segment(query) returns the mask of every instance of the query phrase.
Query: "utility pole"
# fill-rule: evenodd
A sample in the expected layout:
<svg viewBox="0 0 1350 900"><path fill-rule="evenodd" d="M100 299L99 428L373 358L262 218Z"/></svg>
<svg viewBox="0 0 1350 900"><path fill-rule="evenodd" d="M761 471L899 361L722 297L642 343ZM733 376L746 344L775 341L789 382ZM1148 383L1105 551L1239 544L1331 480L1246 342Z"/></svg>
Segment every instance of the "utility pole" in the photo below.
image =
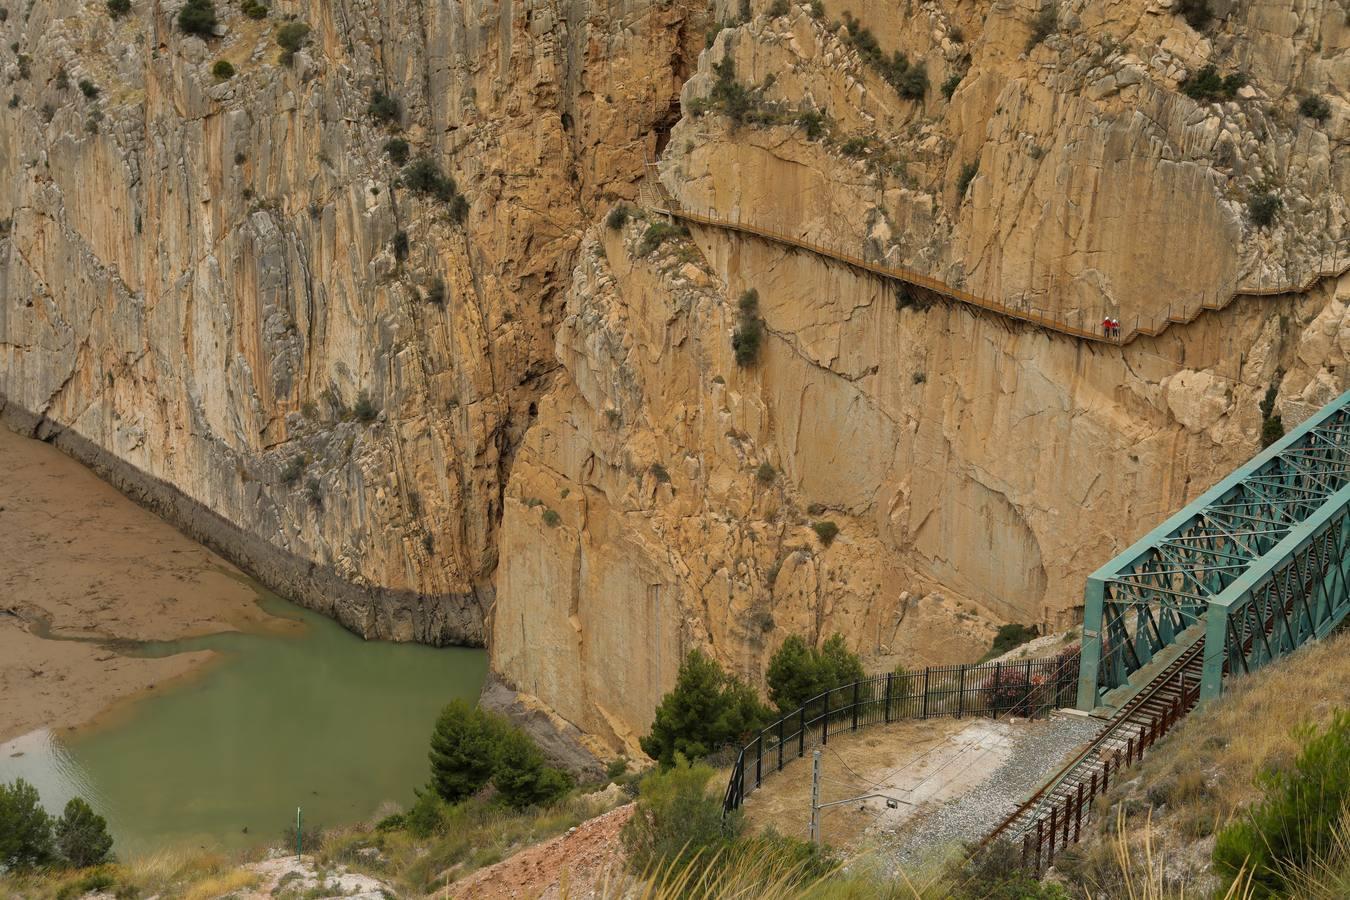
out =
<svg viewBox="0 0 1350 900"><path fill-rule="evenodd" d="M819 844L819 798L821 767L821 752L818 748L813 751L813 769L811 795L811 807L809 825L809 841L813 844Z"/></svg>
<svg viewBox="0 0 1350 900"><path fill-rule="evenodd" d="M875 792L820 804L821 751L817 748L813 753L813 766L809 828L809 841L813 844L820 844L820 812L824 809L861 802L871 799L883 799L888 809L897 809L902 804L913 805L910 801Z"/></svg>

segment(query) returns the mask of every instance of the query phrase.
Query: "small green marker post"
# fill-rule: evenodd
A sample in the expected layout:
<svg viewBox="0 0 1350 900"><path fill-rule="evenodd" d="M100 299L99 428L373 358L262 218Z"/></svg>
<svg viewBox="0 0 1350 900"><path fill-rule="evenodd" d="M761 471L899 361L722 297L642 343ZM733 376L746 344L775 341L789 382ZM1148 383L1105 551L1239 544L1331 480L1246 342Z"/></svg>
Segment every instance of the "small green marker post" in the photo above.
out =
<svg viewBox="0 0 1350 900"><path fill-rule="evenodd" d="M297 807L296 841L297 861L300 859L302 851L302 817L301 808Z"/></svg>

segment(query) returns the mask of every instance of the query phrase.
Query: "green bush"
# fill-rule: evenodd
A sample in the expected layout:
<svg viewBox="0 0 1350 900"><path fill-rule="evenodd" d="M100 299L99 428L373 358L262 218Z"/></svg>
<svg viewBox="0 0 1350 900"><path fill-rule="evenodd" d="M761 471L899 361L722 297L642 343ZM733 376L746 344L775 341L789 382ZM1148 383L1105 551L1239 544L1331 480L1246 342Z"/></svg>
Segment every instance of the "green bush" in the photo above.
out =
<svg viewBox="0 0 1350 900"><path fill-rule="evenodd" d="M771 657L766 675L770 700L777 706L780 713L787 714L826 691L862 680L865 676L860 657L848 650L842 635L834 634L818 649L809 645L800 635L790 635Z"/></svg>
<svg viewBox="0 0 1350 900"><path fill-rule="evenodd" d="M767 15L772 18L784 16L789 13L789 5L788 0L773 0L767 11Z"/></svg>
<svg viewBox="0 0 1350 900"><path fill-rule="evenodd" d="M302 454L291 457L282 470L280 475L282 483L289 485L294 484L299 481L300 476L302 475L305 463L305 458Z"/></svg>
<svg viewBox="0 0 1350 900"><path fill-rule="evenodd" d="M822 0L811 0L810 9L812 17L816 19L820 19L823 18L825 10Z"/></svg>
<svg viewBox="0 0 1350 900"><path fill-rule="evenodd" d="M802 112L795 118L795 123L804 130L808 140L815 141L824 134L826 118L824 114L818 110L811 109Z"/></svg>
<svg viewBox="0 0 1350 900"><path fill-rule="evenodd" d="M392 241L392 248L395 258L400 262L407 259L409 251L409 239L406 231L401 230L396 232Z"/></svg>
<svg viewBox="0 0 1350 900"><path fill-rule="evenodd" d="M1236 95L1237 90L1247 84L1247 76L1239 71L1220 77L1215 65L1207 64L1185 80L1180 86L1183 92L1194 100L1205 102L1216 102L1233 99Z"/></svg>
<svg viewBox="0 0 1350 900"><path fill-rule="evenodd" d="M1272 224L1277 213L1282 208L1282 199L1270 192L1262 192L1253 195L1248 202L1248 215L1253 224L1263 228Z"/></svg>
<svg viewBox="0 0 1350 900"><path fill-rule="evenodd" d="M258 0L242 0L241 5L241 11L248 17L255 20L265 19L269 11L269 7Z"/></svg>
<svg viewBox="0 0 1350 900"><path fill-rule="evenodd" d="M410 146L407 140L395 137L390 139L385 143L383 148L393 163L398 166L404 165L408 160L410 153Z"/></svg>
<svg viewBox="0 0 1350 900"><path fill-rule="evenodd" d="M363 423L371 423L378 417L379 411L371 399L366 391L361 391L353 408L353 412L358 420Z"/></svg>
<svg viewBox="0 0 1350 900"><path fill-rule="evenodd" d="M546 509L543 513L541 518L545 525L552 528L558 527L561 523L561 517L554 509Z"/></svg>
<svg viewBox="0 0 1350 900"><path fill-rule="evenodd" d="M649 225L644 234L637 251L641 257L649 255L661 246L667 239L685 234L683 227L670 223L659 221Z"/></svg>
<svg viewBox="0 0 1350 900"><path fill-rule="evenodd" d="M951 900L1069 900L1070 895L1063 885L1039 881L1034 873L1026 869L1023 864L1020 849L1005 840L994 843L976 856L964 870L954 865L951 877Z"/></svg>
<svg viewBox="0 0 1350 900"><path fill-rule="evenodd" d="M1001 655L1039 636L1038 629L1034 626L1019 624L1006 624L999 627L986 658L991 659Z"/></svg>
<svg viewBox="0 0 1350 900"><path fill-rule="evenodd" d="M1262 427L1261 440L1263 449L1268 447L1280 440L1285 434L1281 416L1277 415L1264 419Z"/></svg>
<svg viewBox="0 0 1350 900"><path fill-rule="evenodd" d="M207 38L213 37L218 21L212 0L189 0L180 11L177 18L177 24L182 32Z"/></svg>
<svg viewBox="0 0 1350 900"><path fill-rule="evenodd" d="M950 100L959 86L963 78L962 74L958 72L954 72L944 81L941 87L941 92L946 99Z"/></svg>
<svg viewBox="0 0 1350 900"><path fill-rule="evenodd" d="M674 688L664 696L656 711L650 734L639 740L643 751L667 768L675 764L677 753L689 759L699 759L728 744L742 740L765 724L770 713L750 686L733 676L726 674L717 663L699 650L690 650L681 664Z"/></svg>
<svg viewBox="0 0 1350 900"><path fill-rule="evenodd" d="M94 99L101 93L101 89L89 79L81 79L78 84L79 87L84 96L89 99Z"/></svg>
<svg viewBox="0 0 1350 900"><path fill-rule="evenodd" d="M113 840L107 831L106 820L95 812L83 799L76 797L67 802L61 817L55 823L55 844L61 856L74 868L84 868L102 864L110 859Z"/></svg>
<svg viewBox="0 0 1350 900"><path fill-rule="evenodd" d="M970 185L978 173L979 165L978 158L975 161L964 165L960 171L956 185L957 197L959 200L964 198Z"/></svg>
<svg viewBox="0 0 1350 900"><path fill-rule="evenodd" d="M28 871L49 864L54 858L51 818L41 806L38 791L24 779L20 778L11 784L0 784L0 868L20 872Z"/></svg>
<svg viewBox="0 0 1350 900"><path fill-rule="evenodd" d="M411 809L397 820L397 824L390 822L391 817L381 822L382 826L388 823L390 828L405 828L415 837L426 838L442 830L445 816L442 802L434 790L418 792L416 801Z"/></svg>
<svg viewBox="0 0 1350 900"><path fill-rule="evenodd" d="M629 220L630 216L629 209L624 205L619 205L610 210L606 218L606 224L609 229L614 230L618 230L623 228Z"/></svg>
<svg viewBox="0 0 1350 900"><path fill-rule="evenodd" d="M1350 711L1342 710L1335 713L1323 732L1307 726L1298 733L1303 747L1292 767L1266 770L1259 778L1264 797L1245 817L1225 827L1219 834L1212 854L1216 872L1230 884L1244 869L1251 880L1253 897L1284 897L1297 884L1300 871L1306 872L1331 855L1336 843L1336 832L1350 803Z"/></svg>
<svg viewBox="0 0 1350 900"><path fill-rule="evenodd" d="M1032 24L1032 30L1026 45L1026 51L1028 52L1058 30L1058 9L1054 0L1044 2Z"/></svg>
<svg viewBox="0 0 1350 900"><path fill-rule="evenodd" d="M375 90L367 109L368 114L377 121L388 124L397 122L401 115L401 105L397 98L389 95L380 90Z"/></svg>
<svg viewBox="0 0 1350 900"><path fill-rule="evenodd" d="M508 726L500 717L488 713L458 698L444 707L435 724L429 753L431 768L430 790L449 803L461 802L480 790L492 778L494 758L501 736Z"/></svg>
<svg viewBox="0 0 1350 900"><path fill-rule="evenodd" d="M709 98L712 107L724 113L736 125L742 124L750 113L753 105L749 91L735 79L734 59L728 55L713 66L717 78Z"/></svg>
<svg viewBox="0 0 1350 900"><path fill-rule="evenodd" d="M430 195L444 201L453 200L457 193L457 187L453 178L444 175L435 161L427 157L420 157L405 169L402 178L407 187L417 193Z"/></svg>
<svg viewBox="0 0 1350 900"><path fill-rule="evenodd" d="M234 66L227 60L222 59L215 62L211 70L212 75L219 80L227 80L233 77L236 73Z"/></svg>
<svg viewBox="0 0 1350 900"><path fill-rule="evenodd" d="M686 865L696 866L700 872L727 850L743 828L738 812L724 818L721 802L706 789L715 771L705 764L692 764L682 754L673 758L665 770L651 772L641 780L635 812L623 828L621 835L631 870L637 873L649 873L666 866L677 871Z"/></svg>
<svg viewBox="0 0 1350 900"><path fill-rule="evenodd" d="M895 78L894 84L899 94L905 98L915 100L922 100L926 94L929 84L924 65L918 65L909 68Z"/></svg>
<svg viewBox="0 0 1350 900"><path fill-rule="evenodd" d="M437 276L431 282L427 289L427 301L433 305L440 306L444 304L446 299L447 291L446 283L443 278Z"/></svg>
<svg viewBox="0 0 1350 900"><path fill-rule="evenodd" d="M742 366L749 366L754 364L757 360L762 340L763 329L761 320L757 317L751 317L743 320L733 333L732 343L736 362Z"/></svg>
<svg viewBox="0 0 1350 900"><path fill-rule="evenodd" d="M508 727L501 732L494 756L492 782L500 797L509 805L517 810L553 802L572 788L573 782L569 774L546 765L544 758L532 739L518 729Z"/></svg>
<svg viewBox="0 0 1350 900"><path fill-rule="evenodd" d="M756 472L757 479L762 483L767 484L772 484L776 477L776 472L773 466L766 461L758 466Z"/></svg>
<svg viewBox="0 0 1350 900"><path fill-rule="evenodd" d="M131 5L130 0L107 0L106 7L111 17L115 19L121 18L129 13L131 9Z"/></svg>
<svg viewBox="0 0 1350 900"><path fill-rule="evenodd" d="M812 527L820 541L827 547L831 545L839 532L839 528L835 522L826 520L813 523Z"/></svg>
<svg viewBox="0 0 1350 900"><path fill-rule="evenodd" d="M1186 22L1195 30L1199 30L1205 27L1213 15L1209 0L1181 0L1174 8L1175 12L1183 17Z"/></svg>
<svg viewBox="0 0 1350 900"><path fill-rule="evenodd" d="M311 32L310 26L302 22L292 21L281 26L276 33L276 42L283 49L280 58L280 62L285 65L290 65L295 54L305 45Z"/></svg>
<svg viewBox="0 0 1350 900"><path fill-rule="evenodd" d="M1320 121L1326 120L1330 114L1330 105L1322 96L1310 95L1303 98L1298 108L1301 115Z"/></svg>

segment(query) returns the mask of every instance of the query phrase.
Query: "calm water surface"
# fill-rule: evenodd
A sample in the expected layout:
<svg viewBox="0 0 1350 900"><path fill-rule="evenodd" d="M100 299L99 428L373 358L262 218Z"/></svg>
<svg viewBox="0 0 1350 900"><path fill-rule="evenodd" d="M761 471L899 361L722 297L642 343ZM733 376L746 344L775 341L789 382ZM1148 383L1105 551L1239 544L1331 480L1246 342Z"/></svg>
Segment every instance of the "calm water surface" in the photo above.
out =
<svg viewBox="0 0 1350 900"><path fill-rule="evenodd" d="M274 634L229 633L167 643L141 644L132 652L159 655L202 649L218 650L222 657L199 673L121 706L93 727L66 733L37 731L0 746L0 783L21 776L38 786L46 806L57 812L71 795L81 794L108 818L120 853L127 854L173 844L243 847L276 838L301 806L307 827L353 823L370 817L386 801L407 805L428 776L427 751L432 724L440 707L453 698L476 699L487 671L486 653L479 650L362 641L330 620L260 591L260 602L269 613L297 621L297 628Z"/></svg>

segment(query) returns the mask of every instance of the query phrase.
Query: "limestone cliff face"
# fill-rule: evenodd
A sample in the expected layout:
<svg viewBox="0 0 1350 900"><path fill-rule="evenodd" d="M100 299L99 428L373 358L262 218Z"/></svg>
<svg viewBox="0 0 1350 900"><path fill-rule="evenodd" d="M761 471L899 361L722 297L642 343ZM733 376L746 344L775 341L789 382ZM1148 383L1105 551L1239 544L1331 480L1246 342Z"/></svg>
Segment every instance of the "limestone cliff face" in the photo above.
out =
<svg viewBox="0 0 1350 900"><path fill-rule="evenodd" d="M278 0L261 22L220 1L221 34L207 42L172 27L180 4L138 0L117 20L97 0L33 0L0 16L6 98L0 126L0 411L62 441L289 592L371 637L489 643L495 670L541 719L553 715L630 752L687 649L702 645L739 673L756 678L783 635L840 632L875 665L919 665L975 656L999 620L1065 625L1073 620L1084 573L1256 449L1268 388L1289 421L1338 392L1350 357L1349 284L1326 279L1304 295L1246 299L1123 349L1092 346L947 303L928 304L834 262L707 227L657 243L646 236L655 216L602 225L615 203L636 200L649 156L665 189L682 201L925 272L982 295L1088 321L1105 308L1126 319L1228 298L1236 288L1297 284L1348 262L1345 155L1350 29L1337 2L1213 4L1220 17L1198 32L1156 0L1063 0L1052 23L1032 1L794 4L654 3L388 4L371 0ZM731 347L742 295L754 289L766 335L755 361L739 365ZM427 193L384 148L396 137L457 182ZM1233 79L1217 103L1188 98L1180 86L1210 61ZM278 61L277 28L292 17L314 29L289 65ZM1267 228L1252 223L1249 201L1267 193L1281 204ZM377 90L398 98L388 122L367 111ZM840 21L847 10L875 35L877 52ZM928 79L897 79L896 51ZM1310 94L1326 99L1324 118L1298 112ZM829 521L840 530L829 543L812 527Z"/></svg>
<svg viewBox="0 0 1350 900"><path fill-rule="evenodd" d="M244 17L235 3L217 3L222 35L208 42L173 27L180 3L133 0L131 14L112 19L101 0L41 0L9 7L0 24L7 103L0 117L0 398L60 431L111 467L150 476L222 516L204 534L266 570L268 580L367 635L436 642L480 642L493 588L501 498L513 455L553 369L553 335L581 230L602 198L633 196L655 117L666 114L703 27L683 6L645 3L404 4L278 0L262 22ZM383 148L397 136L456 180L469 205L462 226L449 203L409 190ZM276 31L289 18L313 26L309 41L288 66L279 61ZM376 90L395 96L401 108L388 126L366 113ZM223 58L238 74L220 81L210 71Z"/></svg>
<svg viewBox="0 0 1350 900"><path fill-rule="evenodd" d="M1239 299L1187 326L1120 348L1096 347L956 305L916 303L882 282L816 256L706 226L650 250L643 221L619 231L597 228L586 241L556 342L561 371L527 434L507 489L493 641L495 670L578 725L630 751L689 646L704 646L754 680L785 633L842 634L876 666L950 661L975 654L990 620L1073 623L1085 574L1256 450L1267 390L1289 422L1331 398L1344 383L1344 306L1350 280L1324 281L1306 295ZM685 206L786 231L848 252L919 269L982 294L1072 316L1106 307L1122 318L1231 297L1234 288L1292 284L1345 265L1344 82L1347 32L1339 5L1315 5L1290 18L1255 3L1201 35L1155 5L1061 3L1058 29L1027 50L1033 6L913 3L903 16L881 4L851 5L888 55L898 49L926 67L931 86L921 102L904 98L861 58L831 3L819 19L792 3L784 16L764 8L717 35L683 91L683 113L660 163L661 182ZM1229 103L1196 103L1177 87L1210 59L1251 78ZM755 363L738 366L731 345L741 296L754 288L767 337ZM1266 190L1284 201L1273 227L1259 229L1248 219L1247 198ZM1321 123L1293 113L1303 93L1327 94L1333 113ZM746 91L740 123L729 116L728 80ZM979 162L964 198L954 185L963 167ZM841 530L828 545L810 527L826 520ZM819 112L820 135L809 133L802 112ZM950 102L935 88L959 72Z"/></svg>

